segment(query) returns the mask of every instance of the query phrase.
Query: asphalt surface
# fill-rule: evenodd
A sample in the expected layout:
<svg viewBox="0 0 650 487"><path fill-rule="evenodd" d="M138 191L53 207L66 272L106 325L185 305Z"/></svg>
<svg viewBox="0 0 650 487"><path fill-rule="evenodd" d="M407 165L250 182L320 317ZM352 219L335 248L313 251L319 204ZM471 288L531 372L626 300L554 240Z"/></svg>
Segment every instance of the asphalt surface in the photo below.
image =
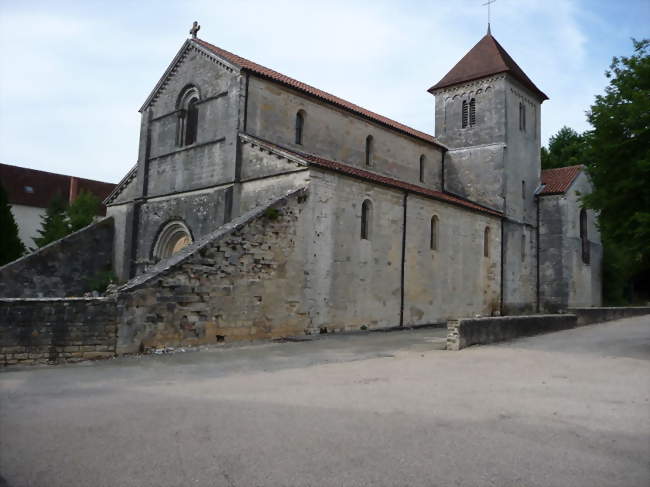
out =
<svg viewBox="0 0 650 487"><path fill-rule="evenodd" d="M277 486L559 486L650 486L650 317L632 318L457 352L442 351L444 331L436 329L330 337L307 342L262 344L149 357L131 357L73 365L5 370L0 375L0 486L23 487L94 486L219 486L234 487Z"/></svg>

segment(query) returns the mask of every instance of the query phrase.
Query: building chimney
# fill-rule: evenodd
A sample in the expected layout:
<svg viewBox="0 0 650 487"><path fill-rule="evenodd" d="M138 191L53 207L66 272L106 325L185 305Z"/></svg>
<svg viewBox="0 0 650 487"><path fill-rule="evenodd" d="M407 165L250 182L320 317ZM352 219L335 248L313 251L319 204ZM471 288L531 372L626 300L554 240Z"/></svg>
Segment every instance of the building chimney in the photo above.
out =
<svg viewBox="0 0 650 487"><path fill-rule="evenodd" d="M69 204L72 204L77 197L78 195L78 180L76 177L70 176L69 193Z"/></svg>

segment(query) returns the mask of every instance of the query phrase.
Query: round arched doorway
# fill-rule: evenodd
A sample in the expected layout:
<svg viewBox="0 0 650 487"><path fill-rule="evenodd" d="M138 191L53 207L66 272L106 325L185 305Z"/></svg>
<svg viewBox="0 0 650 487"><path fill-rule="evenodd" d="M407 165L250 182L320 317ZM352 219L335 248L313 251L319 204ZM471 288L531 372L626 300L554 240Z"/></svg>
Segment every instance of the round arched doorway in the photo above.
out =
<svg viewBox="0 0 650 487"><path fill-rule="evenodd" d="M156 261L167 258L181 250L192 243L192 239L191 234L187 226L182 221L174 221L166 224L160 232L153 250L153 256Z"/></svg>

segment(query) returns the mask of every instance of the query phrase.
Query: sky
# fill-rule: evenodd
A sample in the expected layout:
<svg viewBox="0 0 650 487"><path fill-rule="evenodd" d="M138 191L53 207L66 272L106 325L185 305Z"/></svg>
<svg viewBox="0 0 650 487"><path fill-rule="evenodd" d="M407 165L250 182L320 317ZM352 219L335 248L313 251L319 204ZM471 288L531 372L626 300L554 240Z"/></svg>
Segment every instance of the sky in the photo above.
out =
<svg viewBox="0 0 650 487"><path fill-rule="evenodd" d="M312 1L238 0L74 1L0 0L0 162L8 164L117 183L136 162L141 106L188 35L193 20L200 21L199 37L244 57L422 131L434 134L434 99L426 90L442 78L486 32L487 16L484 0L372 1L342 0ZM650 37L650 0L498 0L492 5L491 32L549 99L542 107L542 144L565 124L579 131L588 129L585 112L608 83L604 73L613 57L632 53L631 39Z"/></svg>

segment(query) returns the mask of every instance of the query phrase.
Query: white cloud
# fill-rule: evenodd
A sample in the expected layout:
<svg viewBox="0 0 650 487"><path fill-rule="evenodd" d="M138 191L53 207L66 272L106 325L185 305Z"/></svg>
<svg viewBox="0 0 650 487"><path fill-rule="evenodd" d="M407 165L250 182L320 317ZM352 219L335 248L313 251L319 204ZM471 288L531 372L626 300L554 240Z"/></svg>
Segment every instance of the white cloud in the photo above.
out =
<svg viewBox="0 0 650 487"><path fill-rule="evenodd" d="M485 34L486 13L479 0L399 2L330 0L326 2L277 0L167 2L163 1L117 2L103 4L60 1L0 6L0 161L93 178L118 181L136 160L140 106L184 40L193 19L202 23L201 36L213 43L399 121L428 132L433 132L433 97L425 91L438 80ZM603 85L603 65L593 63L594 53L578 0L498 0L493 9L493 34L551 100L543 108L543 137L547 137L565 124L584 130L584 112Z"/></svg>

